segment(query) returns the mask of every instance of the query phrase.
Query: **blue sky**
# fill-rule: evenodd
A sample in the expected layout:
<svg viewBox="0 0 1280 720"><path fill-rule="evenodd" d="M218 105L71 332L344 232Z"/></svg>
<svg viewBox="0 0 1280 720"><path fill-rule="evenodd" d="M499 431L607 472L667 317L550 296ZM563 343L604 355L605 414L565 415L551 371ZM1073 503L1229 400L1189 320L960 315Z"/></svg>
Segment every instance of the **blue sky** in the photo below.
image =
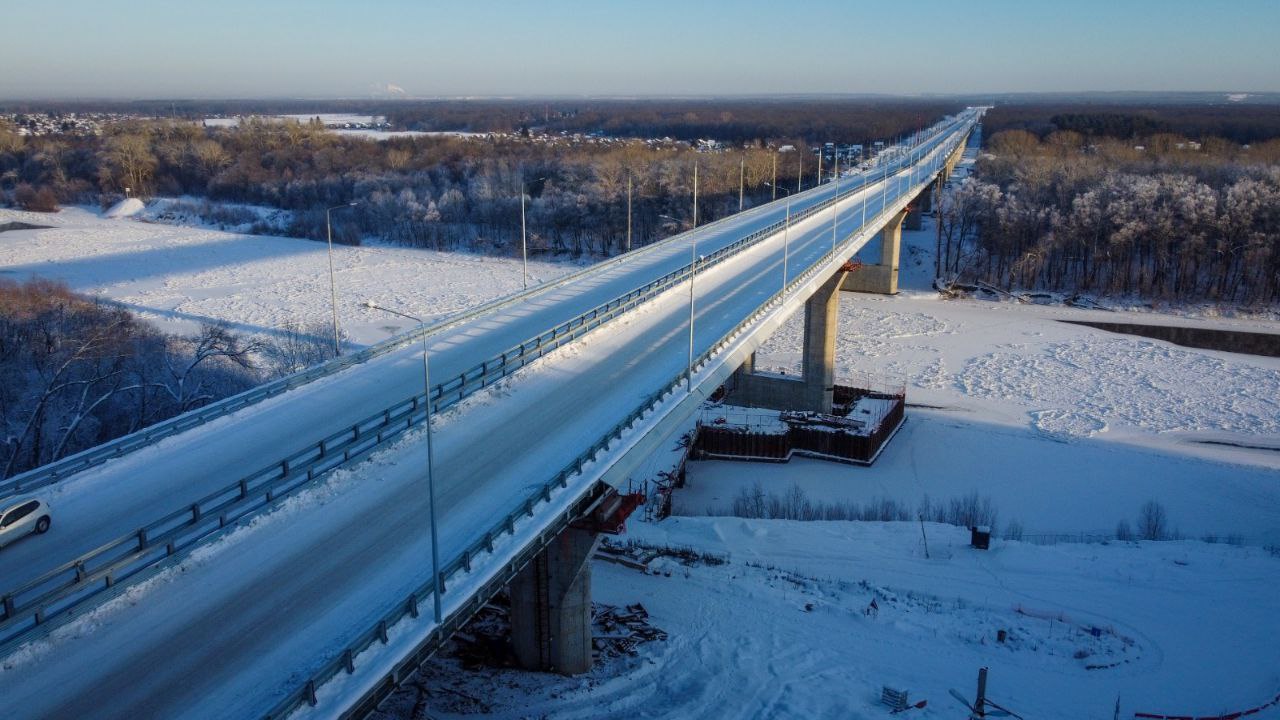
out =
<svg viewBox="0 0 1280 720"><path fill-rule="evenodd" d="M911 2L656 0L640 2L533 0L528 2L444 1L217 0L154 2L53 1L8 3L2 14L7 31L0 47L0 97L360 97L375 85L393 83L414 96L478 95L879 93L1122 90L1225 90L1280 91L1280 0L1076 0L1053 2L1034 0L915 0Z"/></svg>

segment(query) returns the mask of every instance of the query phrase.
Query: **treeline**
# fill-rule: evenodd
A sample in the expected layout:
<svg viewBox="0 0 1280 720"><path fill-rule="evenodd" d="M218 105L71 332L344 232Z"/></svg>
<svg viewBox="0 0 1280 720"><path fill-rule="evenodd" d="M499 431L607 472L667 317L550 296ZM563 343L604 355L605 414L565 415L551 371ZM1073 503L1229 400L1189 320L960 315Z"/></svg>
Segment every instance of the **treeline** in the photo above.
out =
<svg viewBox="0 0 1280 720"><path fill-rule="evenodd" d="M1249 144L1280 138L1280 105L1223 103L1215 104L1195 103L1132 105L1099 103L1027 104L996 105L983 118L984 129L992 135L1008 130L1025 130L1043 139L1053 132L1064 131L1076 132L1092 138L1109 138L1129 140L1162 133L1177 134L1193 140L1221 139L1237 144Z"/></svg>
<svg viewBox="0 0 1280 720"><path fill-rule="evenodd" d="M966 104L958 99L861 98L796 98L596 100L575 99L401 100L339 100L317 101L269 99L241 100L39 101L0 101L0 111L21 113L58 112L108 112L193 121L212 116L312 115L335 113L386 117L394 129L430 131L517 132L524 128L551 132L601 133L616 137L653 138L669 137L687 141L706 138L741 144L788 140L854 143L888 139L926 126L942 115L960 112Z"/></svg>
<svg viewBox="0 0 1280 720"><path fill-rule="evenodd" d="M59 459L250 388L266 379L289 373L323 360L331 354L323 336L293 328L269 344L241 339L220 325L206 325L191 337L166 336L120 307L76 295L62 285L41 280L19 283L0 279L0 472L0 477L7 477Z"/></svg>
<svg viewBox="0 0 1280 720"><path fill-rule="evenodd" d="M877 139L887 139L925 127L937 118L963 110L963 104L952 100L854 99L725 99L717 100L567 101L525 101L462 103L403 103L388 107L387 118L396 127L425 130L510 131L528 127L553 132L600 133L611 137L648 138L668 137L679 140L713 139L730 143L763 145L774 140L814 144L823 142L868 143Z"/></svg>
<svg viewBox="0 0 1280 720"><path fill-rule="evenodd" d="M214 199L267 205L295 211L289 235L324 238L324 208L358 202L357 206L334 215L335 240L352 244L369 235L409 246L514 254L519 252L521 187L525 187L530 244L533 252L609 255L626 249L629 182L631 187L632 246L640 246L690 226L693 215L693 168L699 164L699 223L738 211L740 178L744 182L743 204L749 206L774 197L775 162L778 183L788 191L818 182L815 157L804 149L778 153L761 137L749 147L708 154L680 144L635 141L602 143L508 135L485 139L444 136L399 137L379 142L335 135L317 124L250 120L235 128L208 128L189 122L141 121L112 125L102 137L22 137L0 126L0 189L10 201L35 210L47 210L52 202L112 201L128 190L135 195L194 195ZM894 136L936 121L937 106L914 105L891 114L865 109L861 120L829 119L833 141L860 139L872 133ZM728 110L701 129L736 127ZM788 116L788 105L770 106L775 119ZM823 110L838 119L838 103ZM789 127L779 119L769 133ZM798 116L817 123L813 114Z"/></svg>
<svg viewBox="0 0 1280 720"><path fill-rule="evenodd" d="M1000 287L1143 297L1162 300L1205 300L1249 304L1280 302L1280 139L1243 147L1224 139L1205 138L1199 145L1182 136L1164 134L1121 141L1058 130L1042 139L1031 133L1015 130L991 135L977 166L977 177L943 199L939 207L939 275L946 281L983 281Z"/></svg>

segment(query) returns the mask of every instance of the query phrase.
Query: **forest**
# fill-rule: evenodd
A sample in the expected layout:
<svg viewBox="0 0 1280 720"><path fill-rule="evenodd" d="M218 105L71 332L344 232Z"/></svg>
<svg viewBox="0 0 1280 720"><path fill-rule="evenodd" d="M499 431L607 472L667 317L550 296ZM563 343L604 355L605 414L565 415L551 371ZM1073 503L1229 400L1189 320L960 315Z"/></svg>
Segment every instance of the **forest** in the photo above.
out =
<svg viewBox="0 0 1280 720"><path fill-rule="evenodd" d="M128 194L144 197L180 195L272 206L292 211L291 235L324 240L324 208L356 202L356 207L334 216L335 241L357 244L368 237L408 246L519 254L522 184L533 252L603 256L626 250L629 187L634 247L689 227L693 217L693 167L698 166L700 223L820 181L815 156L805 150L818 140L845 143L906 134L957 108L945 103L878 103L857 107L843 102L736 104L689 102L668 104L591 103L558 110L554 131L527 132L544 105L509 103L446 103L417 107L324 107L322 111L383 111L401 126L503 131L486 137L414 136L375 141L338 135L315 123L246 118L238 127L209 127L181 115L226 112L223 105L145 108L157 117L127 117L107 123L102 133L23 136L0 120L0 202L46 213L70 202L105 206ZM108 301L78 296L57 283L0 281L0 478L22 472L324 360L331 355L317 328L292 328L272 341L240 338L219 325L207 325L192 337L170 337ZM584 141L559 134L586 130L598 134L719 139L727 149L700 153L688 141L650 142L638 138ZM134 105L102 107L66 104L57 111L117 112ZM288 104L262 103L260 112L308 112ZM51 109L22 106L24 113Z"/></svg>
<svg viewBox="0 0 1280 720"><path fill-rule="evenodd" d="M1038 116L1025 108L996 109L984 123L984 146L972 180L944 199L939 208L939 278L956 284L983 282L1005 289L1033 289L1168 301L1206 301L1253 306L1280 302L1280 138L1280 118L1272 107L1269 121L1248 132L1252 144L1209 134L1182 135L1172 129L1200 127L1238 137L1259 118L1250 115L1242 121L1206 119L1218 116L1216 110L1174 121L1168 111L1060 112L1055 108L1040 108ZM1006 128L1020 124L1033 128L1048 123L1046 132Z"/></svg>
<svg viewBox="0 0 1280 720"><path fill-rule="evenodd" d="M100 299L84 298L58 283L36 279L21 283L0 279L0 479L56 460L320 362L333 354L321 328L289 328L278 338L268 341L244 339L218 324L205 324L190 338L163 334L125 309Z"/></svg>
<svg viewBox="0 0 1280 720"><path fill-rule="evenodd" d="M336 241L355 244L368 236L407 246L518 254L522 184L532 252L605 256L626 250L629 204L633 246L640 246L690 226L693 215L693 169L699 169L698 221L709 221L782 194L771 186L775 175L784 192L818 183L816 156L804 150L817 141L859 143L906 134L960 108L956 103L913 101L712 101L560 104L553 119L549 104L482 102L378 105L398 127L444 129L501 129L505 134L485 137L417 136L374 141L335 135L317 124L249 119L236 128L213 128L183 119L142 119L111 124L101 136L23 136L0 126L0 192L8 202L33 210L49 210L61 203L107 203L129 192L145 197L184 195L266 205L294 211L291 236L324 239L324 208L354 202L360 204L334 218ZM730 149L702 153L686 142L653 143L634 137L717 138ZM561 130L603 133L621 138L607 143L560 137ZM535 133L524 132L539 118L551 120ZM262 109L297 110L268 103ZM788 144L801 150L777 152Z"/></svg>

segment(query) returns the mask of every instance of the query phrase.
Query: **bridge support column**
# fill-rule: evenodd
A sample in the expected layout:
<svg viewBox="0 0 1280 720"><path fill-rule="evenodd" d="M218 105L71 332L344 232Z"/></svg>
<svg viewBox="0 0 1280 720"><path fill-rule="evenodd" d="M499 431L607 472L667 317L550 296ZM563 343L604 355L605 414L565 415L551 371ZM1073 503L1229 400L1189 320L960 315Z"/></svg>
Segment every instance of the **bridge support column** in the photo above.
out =
<svg viewBox="0 0 1280 720"><path fill-rule="evenodd" d="M937 180L926 185L926 186L908 207L908 213L903 227L907 230L922 230L922 216L932 210L933 194Z"/></svg>
<svg viewBox="0 0 1280 720"><path fill-rule="evenodd" d="M881 254L879 265L863 265L855 271L848 274L841 287L845 291L886 294L896 294L898 290L899 265L901 242L901 233L908 211L903 209L891 219L880 232Z"/></svg>
<svg viewBox="0 0 1280 720"><path fill-rule="evenodd" d="M589 671L592 665L591 559L600 536L595 532L570 526L562 532L520 572L510 584L511 604L511 637L515 656L522 667L571 675Z"/></svg>
<svg viewBox="0 0 1280 720"><path fill-rule="evenodd" d="M825 413L831 413L833 401L835 348L839 307L839 290L848 272L838 271L806 301L802 369L802 376L796 377L773 374L757 374L754 370L755 355L748 358L736 373L729 401L741 405L779 410L806 410Z"/></svg>
<svg viewBox="0 0 1280 720"><path fill-rule="evenodd" d="M937 190L938 186L938 182L936 178L935 180L929 183L921 194L918 199L920 206L921 213L930 213L933 209L934 194Z"/></svg>

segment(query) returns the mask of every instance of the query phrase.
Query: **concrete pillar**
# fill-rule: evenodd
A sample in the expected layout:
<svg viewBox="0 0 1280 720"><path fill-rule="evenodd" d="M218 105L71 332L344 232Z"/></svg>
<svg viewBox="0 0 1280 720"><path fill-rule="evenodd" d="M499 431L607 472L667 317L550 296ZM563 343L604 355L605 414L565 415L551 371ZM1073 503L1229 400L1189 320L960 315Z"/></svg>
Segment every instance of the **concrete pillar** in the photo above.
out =
<svg viewBox="0 0 1280 720"><path fill-rule="evenodd" d="M929 183L921 194L918 199L922 213L928 213L932 211L934 195L938 186L937 179Z"/></svg>
<svg viewBox="0 0 1280 720"><path fill-rule="evenodd" d="M598 534L587 530L571 527L565 529L516 576L510 584L511 604L511 637L515 655L521 667L570 675L588 672L592 665L592 628L590 559L596 548Z"/></svg>
<svg viewBox="0 0 1280 720"><path fill-rule="evenodd" d="M826 413L831 413L833 401L835 346L839 307L839 290L848 272L841 271L836 273L806 301L804 337L802 356L802 375L797 377L754 373L754 355L748 358L739 369L729 393L728 402L747 406L780 410L804 410Z"/></svg>
<svg viewBox="0 0 1280 720"><path fill-rule="evenodd" d="M917 197L907 208L907 214L904 223L904 229L914 231L922 229L922 217L923 215L919 197Z"/></svg>
<svg viewBox="0 0 1280 720"><path fill-rule="evenodd" d="M904 210L894 215L882 229L880 233L881 243L880 252L881 256L880 264L891 268L892 274L892 292L896 292L901 242L901 236L904 220L908 213Z"/></svg>
<svg viewBox="0 0 1280 720"><path fill-rule="evenodd" d="M805 307L805 328L803 352L804 401L802 409L810 409L829 414L832 410L833 402L835 352L839 313L839 291L846 272L837 272L807 300Z"/></svg>
<svg viewBox="0 0 1280 720"><path fill-rule="evenodd" d="M848 275L841 288L846 291L885 294L896 294L898 290L899 264L902 226L908 214L908 210L902 210L889 220L882 229L880 235L880 262L876 265L864 265Z"/></svg>

